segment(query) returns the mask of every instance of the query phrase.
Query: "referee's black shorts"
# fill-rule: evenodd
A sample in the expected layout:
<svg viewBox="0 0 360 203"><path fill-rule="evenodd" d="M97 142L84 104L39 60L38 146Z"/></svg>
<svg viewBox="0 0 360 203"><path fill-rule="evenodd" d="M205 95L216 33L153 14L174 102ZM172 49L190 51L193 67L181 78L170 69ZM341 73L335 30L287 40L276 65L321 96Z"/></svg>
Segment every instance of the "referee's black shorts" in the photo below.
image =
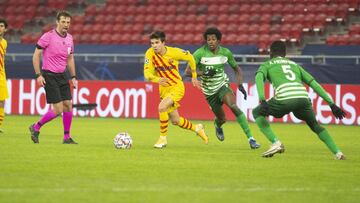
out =
<svg viewBox="0 0 360 203"><path fill-rule="evenodd" d="M54 73L49 71L43 70L42 69L42 74L44 78L46 83L45 86L46 97L47 103L52 104L58 103L65 100L71 100L72 98L69 81L68 80L65 74L66 73Z"/></svg>

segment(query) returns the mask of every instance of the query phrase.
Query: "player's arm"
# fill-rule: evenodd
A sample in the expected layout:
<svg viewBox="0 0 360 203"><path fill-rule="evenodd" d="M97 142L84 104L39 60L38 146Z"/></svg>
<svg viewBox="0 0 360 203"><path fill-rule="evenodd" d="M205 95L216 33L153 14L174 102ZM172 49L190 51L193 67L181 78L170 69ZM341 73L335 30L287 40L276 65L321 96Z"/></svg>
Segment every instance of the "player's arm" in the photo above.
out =
<svg viewBox="0 0 360 203"><path fill-rule="evenodd" d="M180 50L178 54L180 55L180 60L183 60L188 62L188 67L190 68L191 76L191 77L196 79L197 78L196 63L194 58L192 54L188 51Z"/></svg>
<svg viewBox="0 0 360 203"><path fill-rule="evenodd" d="M152 62L151 57L151 55L148 50L145 54L144 63L144 78L149 81L156 83L160 82L159 81L160 77L156 76L155 73L155 68Z"/></svg>
<svg viewBox="0 0 360 203"><path fill-rule="evenodd" d="M190 67L192 82L193 86L198 87L196 88L201 89L201 85L199 81L197 79L196 63L194 58L192 54L188 51L183 50L179 49L178 48L178 53L176 54L179 58L177 59L182 60L183 60L188 62L188 66Z"/></svg>
<svg viewBox="0 0 360 203"><path fill-rule="evenodd" d="M313 76L306 71L301 67L300 68L302 79L302 81L312 88L317 94L327 102L330 107L332 111L332 112L336 118L341 119L345 117L346 115L346 113L339 107L335 104L333 100L323 88L313 77Z"/></svg>
<svg viewBox="0 0 360 203"><path fill-rule="evenodd" d="M68 68L70 73L72 83L74 88L77 88L77 82L78 84L77 80L76 73L75 65L74 56L72 52L68 57L67 64L68 64Z"/></svg>
<svg viewBox="0 0 360 203"><path fill-rule="evenodd" d="M260 71L256 72L255 80L257 89L260 102L260 114L264 116L269 116L270 114L270 108L266 100L264 90L264 82L266 77L264 72Z"/></svg>
<svg viewBox="0 0 360 203"><path fill-rule="evenodd" d="M256 86L258 94L259 100L262 101L266 101L264 90L264 85L265 77L263 72L259 71L257 73L256 71L255 80Z"/></svg>
<svg viewBox="0 0 360 203"><path fill-rule="evenodd" d="M44 77L43 77L41 72L40 65L41 57L43 53L43 50L47 48L51 40L51 39L48 33L46 33L41 36L36 45L36 47L33 56L33 65L35 72L37 80L37 82L40 86L44 86L46 82L45 81Z"/></svg>
<svg viewBox="0 0 360 203"><path fill-rule="evenodd" d="M201 57L198 50L194 52L193 57L195 61L195 65L198 67L199 62L200 64L200 59ZM189 65L190 64L188 64L185 70L185 76L190 77L192 77L192 70ZM198 77L201 76L205 75L203 71L202 71L197 68L196 71L196 73Z"/></svg>
<svg viewBox="0 0 360 203"><path fill-rule="evenodd" d="M149 81L156 83L158 83L162 86L168 86L168 80L169 79L160 77L155 74L155 68L151 60L151 57L149 52L146 52L144 62L144 78Z"/></svg>
<svg viewBox="0 0 360 203"><path fill-rule="evenodd" d="M230 66L231 66L234 71L236 79L237 79L238 84L238 88L240 92L244 95L244 98L246 101L247 97L247 93L242 84L243 82L243 76L241 68L239 66L235 60L231 51L229 49L227 52L228 62Z"/></svg>
<svg viewBox="0 0 360 203"><path fill-rule="evenodd" d="M305 83L309 86L322 98L330 105L335 103L333 101L332 99L323 88L313 77L313 76L306 71L301 67L300 68L302 80Z"/></svg>
<svg viewBox="0 0 360 203"><path fill-rule="evenodd" d="M144 65L144 78L149 81L156 83L159 83L160 79L160 77L156 76L154 73L154 66L148 65L150 66Z"/></svg>
<svg viewBox="0 0 360 203"><path fill-rule="evenodd" d="M189 65L188 64L185 70L185 76L190 77L192 77L192 71ZM196 70L197 77L198 76L203 76L204 74L204 72L200 70Z"/></svg>
<svg viewBox="0 0 360 203"><path fill-rule="evenodd" d="M38 85L43 86L44 86L46 82L41 73L40 64L41 58L43 51L43 50L38 44L37 47L35 49L32 60L33 62L33 66L35 73Z"/></svg>

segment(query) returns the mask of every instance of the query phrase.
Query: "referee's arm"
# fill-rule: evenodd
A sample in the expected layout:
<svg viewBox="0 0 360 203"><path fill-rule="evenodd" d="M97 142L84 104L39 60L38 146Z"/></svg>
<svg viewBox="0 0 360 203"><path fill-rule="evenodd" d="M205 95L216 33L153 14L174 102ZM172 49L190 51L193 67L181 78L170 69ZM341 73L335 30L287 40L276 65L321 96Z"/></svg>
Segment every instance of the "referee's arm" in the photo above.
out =
<svg viewBox="0 0 360 203"><path fill-rule="evenodd" d="M41 58L43 51L42 49L36 48L35 49L33 56L33 64L34 70L36 75L41 74L40 65Z"/></svg>
<svg viewBox="0 0 360 203"><path fill-rule="evenodd" d="M75 68L74 55L72 54L70 54L68 58L68 61L67 62L71 78L72 77L76 77L76 72Z"/></svg>

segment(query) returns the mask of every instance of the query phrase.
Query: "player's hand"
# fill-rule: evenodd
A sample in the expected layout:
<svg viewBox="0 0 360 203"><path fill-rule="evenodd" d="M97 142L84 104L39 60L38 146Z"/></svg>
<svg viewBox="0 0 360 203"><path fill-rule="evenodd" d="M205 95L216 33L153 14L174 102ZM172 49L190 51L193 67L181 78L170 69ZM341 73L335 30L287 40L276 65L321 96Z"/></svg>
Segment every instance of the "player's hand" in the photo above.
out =
<svg viewBox="0 0 360 203"><path fill-rule="evenodd" d="M208 68L204 70L203 73L204 76L211 77L215 75L216 74L216 70L212 68Z"/></svg>
<svg viewBox="0 0 360 203"><path fill-rule="evenodd" d="M270 114L270 108L267 102L268 101L263 100L265 101L261 101L260 108L260 114L264 116L269 116Z"/></svg>
<svg viewBox="0 0 360 203"><path fill-rule="evenodd" d="M162 86L166 87L170 85L168 83L169 79L167 78L160 78L159 80L159 84Z"/></svg>
<svg viewBox="0 0 360 203"><path fill-rule="evenodd" d="M240 92L244 95L244 100L248 99L247 98L247 93L242 84L238 85L238 88Z"/></svg>
<svg viewBox="0 0 360 203"><path fill-rule="evenodd" d="M201 89L201 82L196 79L198 78L192 78L192 82L193 86L199 89Z"/></svg>
<svg viewBox="0 0 360 203"><path fill-rule="evenodd" d="M333 114L336 118L341 120L342 119L346 116L346 112L345 112L339 107L335 104L331 104L333 105L330 105L331 110Z"/></svg>
<svg viewBox="0 0 360 203"><path fill-rule="evenodd" d="M76 78L72 78L71 82L72 81L73 88L76 89L77 89L78 85L78 82Z"/></svg>
<svg viewBox="0 0 360 203"><path fill-rule="evenodd" d="M41 75L37 77L37 82L39 86L44 87L46 83L46 82L43 76Z"/></svg>

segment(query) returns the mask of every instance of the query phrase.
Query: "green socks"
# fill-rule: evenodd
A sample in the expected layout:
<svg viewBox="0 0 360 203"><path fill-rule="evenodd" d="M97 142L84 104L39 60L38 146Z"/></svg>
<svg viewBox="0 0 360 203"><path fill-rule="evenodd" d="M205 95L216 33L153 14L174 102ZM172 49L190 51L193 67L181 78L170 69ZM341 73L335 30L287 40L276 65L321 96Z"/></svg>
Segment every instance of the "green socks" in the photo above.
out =
<svg viewBox="0 0 360 203"><path fill-rule="evenodd" d="M260 117L256 118L256 122L261 131L267 138L271 143L275 143L278 139L271 129L269 124L264 116L258 116Z"/></svg>
<svg viewBox="0 0 360 203"><path fill-rule="evenodd" d="M340 151L327 131L328 130L324 130L318 134L318 137L323 141L333 154L335 154Z"/></svg>
<svg viewBox="0 0 360 203"><path fill-rule="evenodd" d="M248 122L244 114L245 113L241 113L240 115L236 117L236 120L240 125L247 137L249 140L250 138L254 139L252 134L251 133L248 123Z"/></svg>

